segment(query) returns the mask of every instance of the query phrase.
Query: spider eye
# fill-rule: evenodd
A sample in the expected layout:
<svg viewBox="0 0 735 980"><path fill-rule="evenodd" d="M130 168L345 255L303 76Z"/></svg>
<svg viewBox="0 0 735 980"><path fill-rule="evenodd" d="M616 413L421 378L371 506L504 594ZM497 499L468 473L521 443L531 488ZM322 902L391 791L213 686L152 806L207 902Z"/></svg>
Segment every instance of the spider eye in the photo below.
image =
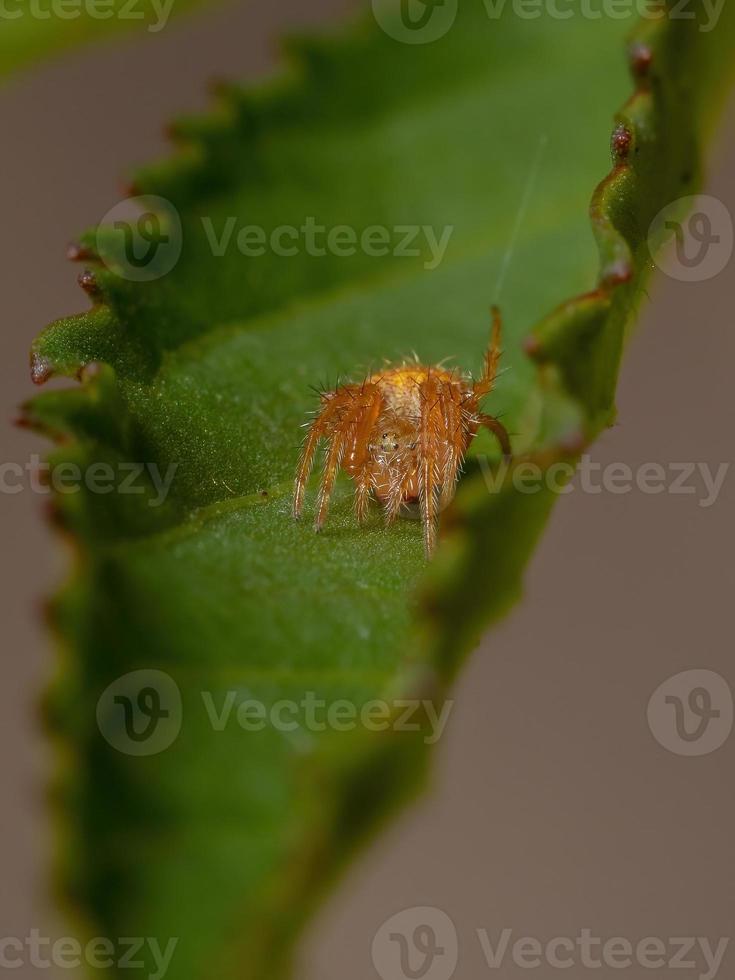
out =
<svg viewBox="0 0 735 980"><path fill-rule="evenodd" d="M380 448L384 451L394 451L399 448L398 435L395 431L388 431L383 433L380 438Z"/></svg>

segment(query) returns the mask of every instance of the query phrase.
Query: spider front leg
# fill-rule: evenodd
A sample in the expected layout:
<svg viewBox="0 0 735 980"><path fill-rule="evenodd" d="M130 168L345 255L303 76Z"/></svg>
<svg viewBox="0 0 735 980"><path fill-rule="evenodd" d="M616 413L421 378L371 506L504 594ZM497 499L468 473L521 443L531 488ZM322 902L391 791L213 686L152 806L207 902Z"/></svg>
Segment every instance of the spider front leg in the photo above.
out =
<svg viewBox="0 0 735 980"><path fill-rule="evenodd" d="M435 547L439 510L448 505L454 495L465 449L469 440L471 415L467 410L467 392L456 379L442 379L430 374L420 387L421 411L417 435L416 452L419 496L426 556L430 557Z"/></svg>
<svg viewBox="0 0 735 980"><path fill-rule="evenodd" d="M352 446L345 467L355 482L355 511L358 523L363 524L367 518L370 496L373 486L374 466L370 451L371 440L378 417L382 407L382 399L377 384L366 384L361 385L359 397L363 406L360 416L356 422Z"/></svg>
<svg viewBox="0 0 735 980"><path fill-rule="evenodd" d="M502 320L500 310L494 305L491 309L492 323L491 338L484 358L483 373L480 379L473 384L471 404L476 409L483 398L492 391L496 381L501 354ZM483 426L495 435L505 457L510 457L512 453L510 439L507 431L500 421L491 415L478 413L476 417L476 426Z"/></svg>
<svg viewBox="0 0 735 980"><path fill-rule="evenodd" d="M450 503L454 496L458 479L469 434L468 417L465 411L464 396L457 384L445 384L441 392L440 403L442 419L445 435L445 447L442 471L442 484L440 505L442 509Z"/></svg>
<svg viewBox="0 0 735 980"><path fill-rule="evenodd" d="M473 393L478 402L488 394L494 386L497 375L501 354L502 320L500 309L494 305L491 309L492 324L490 341L484 357L482 377L473 385Z"/></svg>
<svg viewBox="0 0 735 980"><path fill-rule="evenodd" d="M322 394L322 409L311 424L301 451L294 488L293 515L296 520L300 519L302 513L306 486L313 466L315 454L319 441L331 433L334 423L347 398L346 389L336 390L338 391Z"/></svg>
<svg viewBox="0 0 735 980"><path fill-rule="evenodd" d="M425 555L428 559L433 552L436 542L436 530L438 514L438 496L441 484L440 468L446 445L446 421L443 415L441 405L441 386L438 380L429 374L427 380L420 385L421 412L419 423L417 443L419 500L424 536Z"/></svg>
<svg viewBox="0 0 735 980"><path fill-rule="evenodd" d="M324 404L322 410L311 425L301 456L296 479L294 498L294 516L298 519L302 513L305 489L319 441L324 437L329 440L324 469L317 499L315 530L320 531L324 525L337 473L344 462L349 470L362 465L362 461L367 452L367 437L377 417L380 406L380 396L377 386L372 384L344 386L327 395L322 396Z"/></svg>
<svg viewBox="0 0 735 980"><path fill-rule="evenodd" d="M342 424L333 431L326 456L324 468L317 498L317 507L314 528L317 533L321 531L326 521L329 504L335 481L344 456L348 434L348 429Z"/></svg>
<svg viewBox="0 0 735 980"><path fill-rule="evenodd" d="M378 387L373 384L366 384L356 389L346 388L350 401L332 427L331 443L328 450L317 501L317 512L315 522L315 531L319 532L324 526L337 474L343 462L351 475L364 469L368 453L369 437L379 413L381 400Z"/></svg>
<svg viewBox="0 0 735 980"><path fill-rule="evenodd" d="M407 449L396 455L389 472L388 490L384 500L384 515L386 527L394 523L406 502L416 498L418 494L418 467L415 449Z"/></svg>

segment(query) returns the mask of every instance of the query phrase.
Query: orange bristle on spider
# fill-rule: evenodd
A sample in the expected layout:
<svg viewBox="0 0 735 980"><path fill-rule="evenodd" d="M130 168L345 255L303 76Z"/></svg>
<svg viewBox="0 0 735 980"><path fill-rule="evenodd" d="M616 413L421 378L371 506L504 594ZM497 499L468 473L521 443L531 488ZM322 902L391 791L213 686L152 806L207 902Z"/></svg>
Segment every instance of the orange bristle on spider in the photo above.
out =
<svg viewBox="0 0 735 980"><path fill-rule="evenodd" d="M330 501L338 471L343 468L355 483L355 510L360 524L366 519L370 497L376 498L384 507L388 524L401 514L412 516L416 506L422 522L426 556L430 558L435 546L439 511L452 501L467 449L481 428L487 428L497 439L506 458L512 454L509 434L498 418L479 411L481 402L492 391L498 376L502 324L499 310L493 306L490 342L483 358L483 370L477 381L463 376L454 368L448 370L441 365L425 366L417 362L383 368L377 376L370 371L360 384L336 384L334 390L318 392L322 403L314 418L307 423L308 431L302 447L295 483L293 513L297 520L302 514L306 487L320 441L327 440L324 468L318 493L315 530L320 531L326 521Z"/></svg>

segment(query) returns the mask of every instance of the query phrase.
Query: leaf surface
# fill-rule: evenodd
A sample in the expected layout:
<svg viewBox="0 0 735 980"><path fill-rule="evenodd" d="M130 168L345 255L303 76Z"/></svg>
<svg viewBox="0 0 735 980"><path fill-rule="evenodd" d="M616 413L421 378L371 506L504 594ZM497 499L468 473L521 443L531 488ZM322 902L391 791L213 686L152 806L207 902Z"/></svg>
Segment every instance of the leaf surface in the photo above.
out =
<svg viewBox="0 0 735 980"><path fill-rule="evenodd" d="M609 165L610 117L628 94L623 22L490 17L479 4L462 6L453 30L432 45L402 46L368 21L338 39L291 43L289 75L259 91L223 90L217 113L178 123L179 155L138 175L137 190L169 200L182 222L182 255L171 272L152 282L129 282L96 258L110 248L109 231L86 236L91 311L50 326L33 346L34 380L61 374L81 377L79 389L42 393L27 408L29 422L62 441L53 463L142 465L176 473L164 504L148 476L140 494L57 494L57 519L79 545L74 578L52 610L66 649L48 707L64 763L57 789L63 821L63 887L98 935L179 937L168 977L274 978L287 969L292 939L320 893L362 836L420 785L433 730L423 711L420 731L376 731L334 722L327 709L414 698L441 710L449 682L484 627L518 598L523 571L554 501L552 492L520 493L508 477L491 493L486 482L500 471L496 447L478 437L454 505L443 516L441 550L426 568L419 525L405 520L386 530L376 510L364 530L354 524L349 481L340 482L325 534L290 519L290 493L303 420L316 401L309 385L329 384L415 352L425 364L445 359L477 372L489 331L487 306L499 298L506 318L504 373L486 408L504 417L518 456L546 467L575 457L614 415L614 389L624 336L648 269L647 229L659 208L698 184L703 136L712 119L733 27L733 7L712 33L668 17L642 25L630 50L636 92L618 115L612 172L595 194L589 228L589 194ZM101 734L95 711L102 692L121 675L138 670L162 670L174 680L182 699L182 731L164 752L139 758L115 750ZM308 253L304 226L388 229L391 255ZM236 235L247 226L296 229L297 255L243 256ZM286 722L251 731L237 721L237 707L247 701L298 706ZM419 255L393 254L409 228L418 228ZM304 706L316 700L330 723L321 731ZM438 239L452 229L441 262L425 228ZM213 249L231 217L235 223L228 247Z"/></svg>

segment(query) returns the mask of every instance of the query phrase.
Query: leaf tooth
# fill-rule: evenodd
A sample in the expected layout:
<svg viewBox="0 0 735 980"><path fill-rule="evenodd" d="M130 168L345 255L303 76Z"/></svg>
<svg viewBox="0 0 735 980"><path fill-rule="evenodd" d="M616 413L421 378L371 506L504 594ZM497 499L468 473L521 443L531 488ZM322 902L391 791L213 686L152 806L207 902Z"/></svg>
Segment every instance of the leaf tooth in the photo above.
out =
<svg viewBox="0 0 735 980"><path fill-rule="evenodd" d="M37 385L43 385L53 374L53 369L49 360L32 350L30 357L30 372L32 382Z"/></svg>
<svg viewBox="0 0 735 980"><path fill-rule="evenodd" d="M92 261L99 261L99 256L88 244L76 242L72 242L68 244L66 251L66 256L68 260L73 262Z"/></svg>
<svg viewBox="0 0 735 980"><path fill-rule="evenodd" d="M653 52L650 46L646 43L642 41L637 41L632 44L629 49L629 62L632 73L635 79L642 80L647 79L650 73L653 63Z"/></svg>
<svg viewBox="0 0 735 980"><path fill-rule="evenodd" d="M96 275L91 269L85 269L78 277L78 282L81 288L93 299L98 299L101 294L101 288Z"/></svg>

